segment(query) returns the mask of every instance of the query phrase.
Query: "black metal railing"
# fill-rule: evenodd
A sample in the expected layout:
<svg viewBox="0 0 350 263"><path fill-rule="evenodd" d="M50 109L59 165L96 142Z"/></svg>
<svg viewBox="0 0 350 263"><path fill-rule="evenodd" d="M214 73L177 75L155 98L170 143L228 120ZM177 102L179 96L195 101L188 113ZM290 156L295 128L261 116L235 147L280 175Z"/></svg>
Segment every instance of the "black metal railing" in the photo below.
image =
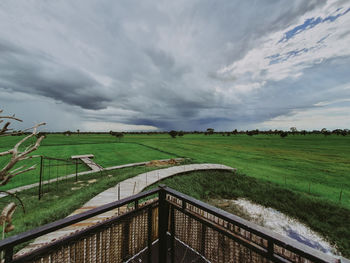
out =
<svg viewBox="0 0 350 263"><path fill-rule="evenodd" d="M155 189L115 202L100 207L81 214L66 218L18 235L0 241L0 250L5 252L5 262L133 262L152 262L157 263L174 262L342 262L341 260L298 243L288 238L283 237L245 220L183 194L165 186L161 186ZM95 225L56 241L36 250L21 256L13 256L14 247L35 238L82 221L100 214L123 208L128 210L122 214L116 211L116 215ZM153 196L151 200L144 202L144 200Z"/></svg>

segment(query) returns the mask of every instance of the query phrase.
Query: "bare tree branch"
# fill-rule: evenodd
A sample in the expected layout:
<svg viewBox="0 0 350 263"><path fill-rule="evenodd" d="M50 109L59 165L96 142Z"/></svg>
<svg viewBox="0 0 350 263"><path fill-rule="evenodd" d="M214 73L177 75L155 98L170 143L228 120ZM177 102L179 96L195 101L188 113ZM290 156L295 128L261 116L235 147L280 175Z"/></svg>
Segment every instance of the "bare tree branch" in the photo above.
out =
<svg viewBox="0 0 350 263"><path fill-rule="evenodd" d="M10 179L19 174L35 169L35 165L25 169L25 166L21 166L15 169L13 169L16 164L20 161L27 159L33 158L35 156L28 156L29 154L38 149L42 140L44 139L44 135L37 139L35 143L26 147L24 151L19 150L23 143L27 141L31 138L36 136L38 133L37 131L38 127L45 125L45 123L39 123L30 128L23 131L32 130L31 134L27 135L18 142L16 144L13 148L7 151L0 152L0 157L7 155L12 155L9 161L0 171L0 186L8 183ZM11 129L8 129L10 122L6 122L4 126L0 130L0 135L7 135L12 133L6 133ZM0 119L11 119L18 121L23 121L13 116L0 116ZM3 110L0 110L0 114L3 112ZM0 124L4 121L0 120Z"/></svg>

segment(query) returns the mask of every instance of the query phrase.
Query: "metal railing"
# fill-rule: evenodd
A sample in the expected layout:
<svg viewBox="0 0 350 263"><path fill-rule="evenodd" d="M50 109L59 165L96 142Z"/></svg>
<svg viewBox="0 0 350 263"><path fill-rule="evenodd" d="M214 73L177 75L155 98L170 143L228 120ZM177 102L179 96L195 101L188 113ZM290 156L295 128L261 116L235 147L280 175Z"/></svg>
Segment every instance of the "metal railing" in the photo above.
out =
<svg viewBox="0 0 350 263"><path fill-rule="evenodd" d="M69 217L38 228L0 241L0 250L5 252L5 262L151 262L262 262L342 262L341 260L308 247L290 239L276 234L252 223L164 186L129 197L74 216ZM127 212L113 216L95 225L56 241L36 250L21 256L13 256L14 247L35 238L104 213L118 209L128 207ZM159 198L146 202L142 202L146 199L155 196Z"/></svg>

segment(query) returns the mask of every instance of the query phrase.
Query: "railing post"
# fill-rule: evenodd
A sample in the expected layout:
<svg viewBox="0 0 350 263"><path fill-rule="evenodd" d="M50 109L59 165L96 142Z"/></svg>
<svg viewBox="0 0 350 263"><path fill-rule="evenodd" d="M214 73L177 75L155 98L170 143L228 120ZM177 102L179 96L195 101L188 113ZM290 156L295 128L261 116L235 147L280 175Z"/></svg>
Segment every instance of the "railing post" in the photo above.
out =
<svg viewBox="0 0 350 263"><path fill-rule="evenodd" d="M39 190L38 197L40 201L41 198L41 196L42 192L41 194L42 188L42 178L43 162L43 156L40 156L40 171L39 186Z"/></svg>
<svg viewBox="0 0 350 263"><path fill-rule="evenodd" d="M8 263L12 262L13 256L13 247L10 247L6 249L5 252L5 261L3 262Z"/></svg>
<svg viewBox="0 0 350 263"><path fill-rule="evenodd" d="M269 259L273 259L274 255L274 244L272 240L270 239L268 239L268 255Z"/></svg>
<svg viewBox="0 0 350 263"><path fill-rule="evenodd" d="M170 228L171 236L171 242L170 246L171 250L171 263L175 263L175 212L174 205L171 205L171 215L170 222L171 230Z"/></svg>
<svg viewBox="0 0 350 263"><path fill-rule="evenodd" d="M75 162L75 175L76 173L75 180L77 183L78 179L78 159L76 159Z"/></svg>
<svg viewBox="0 0 350 263"><path fill-rule="evenodd" d="M129 254L129 243L130 225L130 221L128 220L123 223L122 237L123 235L122 247L121 251L122 255L122 259L123 261L128 259L130 255Z"/></svg>
<svg viewBox="0 0 350 263"><path fill-rule="evenodd" d="M165 185L160 185L159 196L159 208L158 229L159 234L158 247L158 262L166 263L167 261L167 238L168 216L168 206L166 200L166 196Z"/></svg>

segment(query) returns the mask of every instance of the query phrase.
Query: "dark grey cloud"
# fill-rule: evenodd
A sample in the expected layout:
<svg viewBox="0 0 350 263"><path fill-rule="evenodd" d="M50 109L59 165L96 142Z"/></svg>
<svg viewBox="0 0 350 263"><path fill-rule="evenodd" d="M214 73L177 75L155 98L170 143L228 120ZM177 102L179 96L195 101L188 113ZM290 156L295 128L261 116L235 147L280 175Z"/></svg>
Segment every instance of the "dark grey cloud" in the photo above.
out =
<svg viewBox="0 0 350 263"><path fill-rule="evenodd" d="M99 91L100 84L90 77L77 69L66 67L56 62L51 58L39 53L31 53L6 41L0 40L0 88L5 89L44 96L50 98L69 104L79 106L88 109L103 109L105 103L111 101L109 97Z"/></svg>
<svg viewBox="0 0 350 263"><path fill-rule="evenodd" d="M81 123L88 121L120 122L127 124L156 126L161 129L200 129L211 126L227 129L241 125L259 123L289 112L297 108L310 107L328 96L336 98L333 92L328 91L327 85L340 86L348 81L339 59L335 63L340 67L333 67L326 61L301 71L303 77L278 80L268 79L268 72L261 69L258 81L252 72L239 77L235 74L220 74L219 70L244 58L250 51L263 45L272 34L300 24L301 17L309 12L320 10L327 4L327 0L274 1L270 0L232 1L103 1L85 0L36 3L20 3L15 1L1 3L0 16L0 90L10 91L37 96L61 103L61 110L77 117ZM336 75L327 76L327 70L332 67ZM316 85L318 77L322 79L322 88ZM260 87L246 91L252 83Z"/></svg>

